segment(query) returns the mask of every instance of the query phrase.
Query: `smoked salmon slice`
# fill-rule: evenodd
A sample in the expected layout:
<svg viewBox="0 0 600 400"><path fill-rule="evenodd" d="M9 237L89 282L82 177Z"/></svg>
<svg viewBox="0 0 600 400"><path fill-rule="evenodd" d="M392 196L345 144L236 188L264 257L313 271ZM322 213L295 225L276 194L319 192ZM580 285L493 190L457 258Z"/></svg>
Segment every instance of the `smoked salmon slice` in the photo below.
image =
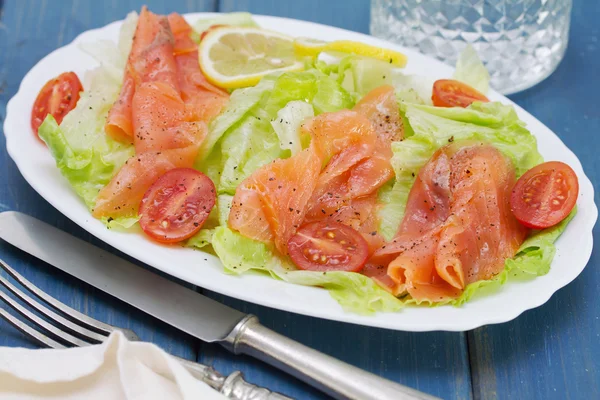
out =
<svg viewBox="0 0 600 400"><path fill-rule="evenodd" d="M372 253L382 245L384 241L377 231L377 190L395 175L390 163L391 141L403 138L402 121L393 88L387 85L370 92L354 109L322 114L304 123L301 129L311 137L311 147L286 160L278 160L261 168L244 181L236 190L229 218L229 226L245 236L265 242L273 242L279 251L286 255L287 242L302 224L316 221L331 220L354 228L364 236Z"/></svg>
<svg viewBox="0 0 600 400"><path fill-rule="evenodd" d="M209 121L220 113L227 103L230 95L225 91L209 83L200 69L198 59L198 45L191 39L192 28L185 20L182 16L176 13L173 13L168 16L168 21L174 36L174 52L178 73L178 83L182 100L187 104L188 119L195 120Z"/></svg>
<svg viewBox="0 0 600 400"><path fill-rule="evenodd" d="M237 230L244 236L263 241L273 241L278 250L283 254L287 254L287 242L294 235L304 219L309 201L312 195L321 167L321 159L316 153L313 145L288 159L278 159L264 166L243 181L236 190L233 200L228 222L231 228Z"/></svg>
<svg viewBox="0 0 600 400"><path fill-rule="evenodd" d="M354 107L353 111L323 114L305 126L317 141L337 142L340 137L356 131L368 132L358 136L362 141L360 145L343 144L343 149L333 156L319 178L307 217L307 221L330 219L350 226L362 233L373 251L383 243L383 238L377 233L376 202L376 193L379 188L393 177L394 173L390 162L392 140L399 140L403 137L402 120L393 87L383 86L370 92Z"/></svg>
<svg viewBox="0 0 600 400"><path fill-rule="evenodd" d="M99 194L93 213L96 217L136 216L140 202L146 190L162 175L172 168L192 167L198 150L207 133L205 121L219 113L228 100L228 94L209 84L199 69L195 45L189 36L191 28L180 15L172 14L169 18L151 13L144 7L141 12L128 61L124 84L119 98L111 110L106 128L108 134L114 137L126 137L135 144L136 155L129 160Z"/></svg>
<svg viewBox="0 0 600 400"><path fill-rule="evenodd" d="M353 110L367 117L371 122L376 131L378 136L384 144L393 141L401 141L404 137L403 121L400 112L398 102L396 98L394 88L388 84L374 89L363 97L355 106Z"/></svg>
<svg viewBox="0 0 600 400"><path fill-rule="evenodd" d="M201 120L191 121L187 118L186 105L175 90L161 82L153 82L140 85L135 94L132 105L134 129L135 133L134 140L135 149L137 154L149 151L153 152L184 147L203 139L198 137L199 124L205 124Z"/></svg>
<svg viewBox="0 0 600 400"><path fill-rule="evenodd" d="M126 142L133 142L132 103L136 88L140 84L146 82L163 82L178 91L177 67L173 55L174 49L173 45L174 41L167 18L150 12L145 6L141 10L127 63L121 90L117 100L109 111L105 128L107 134L116 140Z"/></svg>
<svg viewBox="0 0 600 400"><path fill-rule="evenodd" d="M95 206L92 212L95 217L129 217L137 215L139 205L146 191L158 178L171 169L177 168L192 167L201 142L198 140L185 148L171 149L159 152L147 152L131 157L113 178L100 192L97 198ZM198 136L204 137L206 129L203 124L199 131Z"/></svg>
<svg viewBox="0 0 600 400"><path fill-rule="evenodd" d="M476 281L489 279L503 271L505 259L513 257L526 236L527 231L514 217L510 210L510 194L515 182L513 164L493 146L480 143L454 143L438 150L421 170L410 192L404 219L395 238L379 248L370 260L365 273L396 295L407 292L415 299L437 301L458 297L467 285Z"/></svg>

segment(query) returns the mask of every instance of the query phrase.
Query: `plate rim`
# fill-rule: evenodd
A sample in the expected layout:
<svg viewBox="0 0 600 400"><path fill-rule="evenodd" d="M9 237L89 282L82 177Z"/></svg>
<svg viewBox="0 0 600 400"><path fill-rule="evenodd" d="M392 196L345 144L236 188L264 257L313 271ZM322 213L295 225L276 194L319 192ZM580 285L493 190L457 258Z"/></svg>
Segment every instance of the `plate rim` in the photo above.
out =
<svg viewBox="0 0 600 400"><path fill-rule="evenodd" d="M576 272L557 280L546 282L545 291L529 298L524 306L512 308L512 312L485 317L473 317L470 322L455 326L438 322L413 325L391 324L381 320L377 316L391 313L378 313L373 316L362 316L344 311L340 308L340 312L332 315L326 315L295 306L282 306L269 296L256 298L247 294L214 287L206 282L192 281L185 274L159 267L147 256L141 253L134 255L135 251L130 251L117 244L117 238L111 239L112 232L105 238L88 224L88 218L74 218L50 196L43 195L46 191L36 179L27 172L24 161L19 158L16 144L19 133L12 134L8 133L18 125L17 106L26 94L24 90L25 84L32 79L32 73L58 52L77 45L84 37L97 35L119 26L124 20L120 20L80 33L71 42L52 51L35 64L24 76L17 91L7 104L4 125L7 151L20 173L32 188L63 215L102 241L115 248L158 270L191 283L227 296L272 308L320 318L361 325L396 330L421 332L428 331L464 331L483 326L511 321L526 311L540 306L548 301L556 292L579 276L588 263L593 250L593 228L597 220L598 212L594 199L594 187L586 174L578 157L562 141L557 135L540 121L511 100L492 91L490 97L498 99L513 106L520 117L524 115L535 124L547 130L566 152L566 156L574 161L580 180L580 187L585 186L591 214L585 221L585 240L580 253L581 267L576 268ZM409 54L417 54L428 59L434 67L444 70L452 69L440 61L386 41L361 33L313 22L289 18L252 14L258 22L264 21L279 24L291 23L312 26L319 29L333 30L341 36L353 36L381 43ZM183 15L188 19L211 18L220 13L189 13ZM301 287L303 292L317 291L326 293L323 289L294 285ZM446 309L455 310L464 309L464 307L441 306ZM291 284L265 277L259 277L290 286ZM252 275L241 275L240 279L252 279ZM394 314L401 320L404 310ZM499 296L499 292L489 296ZM335 302L328 294L330 301ZM530 130L535 134L529 125Z"/></svg>

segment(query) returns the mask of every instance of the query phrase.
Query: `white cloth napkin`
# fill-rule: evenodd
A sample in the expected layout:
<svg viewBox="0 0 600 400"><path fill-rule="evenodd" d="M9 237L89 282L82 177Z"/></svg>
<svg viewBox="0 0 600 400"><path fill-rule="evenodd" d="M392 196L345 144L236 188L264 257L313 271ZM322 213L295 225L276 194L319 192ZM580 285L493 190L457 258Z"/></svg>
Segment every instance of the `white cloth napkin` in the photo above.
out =
<svg viewBox="0 0 600 400"><path fill-rule="evenodd" d="M223 400L227 398L195 378L171 356L153 344L140 342L129 342L120 332L112 333L105 343L93 346L60 350L45 349L37 350L17 348L0 348L0 399L5 400L43 399L130 400L174 399L199 400Z"/></svg>

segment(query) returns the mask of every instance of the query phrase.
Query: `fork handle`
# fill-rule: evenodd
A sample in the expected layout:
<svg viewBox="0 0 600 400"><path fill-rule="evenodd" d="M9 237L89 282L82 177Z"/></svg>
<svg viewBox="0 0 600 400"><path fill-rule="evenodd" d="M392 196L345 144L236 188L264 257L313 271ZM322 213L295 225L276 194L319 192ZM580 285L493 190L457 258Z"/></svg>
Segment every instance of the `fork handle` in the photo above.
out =
<svg viewBox="0 0 600 400"><path fill-rule="evenodd" d="M294 400L286 396L252 384L244 380L241 371L235 371L226 378L220 392L232 400Z"/></svg>
<svg viewBox="0 0 600 400"><path fill-rule="evenodd" d="M243 375L240 371L235 371L226 377L222 375L210 366L197 363L177 357L175 357L194 377L204 382L227 397L232 400L294 400L286 396L252 384L244 380Z"/></svg>
<svg viewBox="0 0 600 400"><path fill-rule="evenodd" d="M355 367L296 342L265 327L260 324L257 317L249 315L238 324L222 344L236 354L246 354L262 360L289 373L320 390L339 400L432 400L437 398L385 379Z"/></svg>

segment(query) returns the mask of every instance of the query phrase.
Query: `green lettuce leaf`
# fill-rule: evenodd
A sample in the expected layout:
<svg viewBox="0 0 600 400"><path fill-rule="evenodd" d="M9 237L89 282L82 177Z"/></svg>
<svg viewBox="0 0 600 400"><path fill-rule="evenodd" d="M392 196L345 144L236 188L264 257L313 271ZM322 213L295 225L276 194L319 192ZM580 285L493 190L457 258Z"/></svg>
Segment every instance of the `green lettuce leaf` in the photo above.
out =
<svg viewBox="0 0 600 400"><path fill-rule="evenodd" d="M211 245L213 236L216 229L201 229L199 232L187 240L185 244L186 247L192 247L200 249L204 248L207 246Z"/></svg>
<svg viewBox="0 0 600 400"><path fill-rule="evenodd" d="M483 280L469 284L459 298L441 303L435 305L450 304L457 306L463 304L476 296L486 295L498 290L501 285L512 279L525 279L548 274L556 251L555 242L565 230L568 224L576 214L577 210L575 208L566 219L554 226L534 233L524 241L516 255L512 258L505 261L505 268L499 275L490 280Z"/></svg>
<svg viewBox="0 0 600 400"><path fill-rule="evenodd" d="M218 193L234 195L236 186L258 168L277 158L289 155L289 150L281 142L274 128L278 123L283 125L288 118L285 114L291 111L285 107L292 102L302 101L309 107L314 108L315 113L351 108L353 104L350 95L339 86L336 81L316 70L269 75L261 80L257 86L234 91L226 110L210 124L208 135L203 144L196 162L196 167L207 174L217 185ZM309 113L305 109L301 115L290 115L289 120L298 126L297 121L305 119L301 116ZM291 130L286 135L292 135ZM286 139L288 143L294 140Z"/></svg>
<svg viewBox="0 0 600 400"><path fill-rule="evenodd" d="M219 225L226 226L228 220L233 199L233 195L223 194L219 194L217 198L217 208Z"/></svg>
<svg viewBox="0 0 600 400"><path fill-rule="evenodd" d="M555 254L555 248L554 244L577 213L577 208L574 208L572 212L562 221L558 224L554 226L534 233L524 241L515 257L506 261L506 266L509 272L518 271L534 276L539 276L547 274L550 270L550 266Z"/></svg>
<svg viewBox="0 0 600 400"><path fill-rule="evenodd" d="M376 59L354 55L350 55L343 58L340 62L338 68L338 81L344 89L349 92L358 94L360 98L370 91L383 85L392 85L397 68L390 66L390 64Z"/></svg>
<svg viewBox="0 0 600 400"><path fill-rule="evenodd" d="M382 220L382 233L386 237L399 226L403 216L410 189L419 170L437 149L453 140L478 140L487 142L495 146L512 160L518 176L544 160L538 152L535 138L518 118L512 107L498 103L474 103L468 108L442 108L406 103L400 105L414 134L401 142L394 142L392 163L396 173L396 180L393 187L379 193L384 202L394 196L381 212ZM554 243L563 231L575 212L571 216L556 226L535 233L525 241L514 258L506 260L506 268L494 279L476 282L469 285L458 299L435 304L447 304L460 305L474 296L494 290L506 281L509 275L519 274L540 275L548 272L555 250ZM409 298L406 303L421 303Z"/></svg>
<svg viewBox="0 0 600 400"><path fill-rule="evenodd" d="M222 194L227 193L233 195L237 186L247 177L259 168L277 158L281 155L280 142L268 120L257 118L249 115L243 122L224 137L221 146L224 162L218 186L218 193Z"/></svg>
<svg viewBox="0 0 600 400"><path fill-rule="evenodd" d="M265 77L255 86L236 90L231 94L229 102L225 110L210 123L208 135L203 142L196 160L196 166L200 169L206 168L205 164L208 157L212 155L214 148L217 143L227 131L242 120L249 112L253 108L259 103L264 96L269 94L273 88L277 79L276 73ZM211 161L215 162L216 158Z"/></svg>
<svg viewBox="0 0 600 400"><path fill-rule="evenodd" d="M277 112L286 106L290 101L301 100L312 104L316 115L325 112L331 112L354 107L354 102L349 93L345 90L332 78L315 69L306 71L285 73L279 76L266 102L265 101L261 108L262 115L258 114L257 117L267 116L272 119L276 118Z"/></svg>
<svg viewBox="0 0 600 400"><path fill-rule="evenodd" d="M275 119L270 122L279 139L279 145L282 150L289 150L289 156L297 155L302 149L302 143L299 130L302 124L307 118L314 117L314 111L312 105L303 101L297 100L288 103L285 107L278 111Z"/></svg>
<svg viewBox="0 0 600 400"><path fill-rule="evenodd" d="M196 42L200 42L200 34L209 28L214 25L228 25L235 26L258 27L259 25L255 22L250 13L244 12L235 12L231 13L224 13L212 18L204 19L200 19L193 25L194 33L192 37Z"/></svg>
<svg viewBox="0 0 600 400"><path fill-rule="evenodd" d="M102 217L101 220L109 229L131 231L131 228L133 228L139 220L139 216L135 216L131 217L120 217L116 218L110 217ZM141 234L141 227L140 232Z"/></svg>
<svg viewBox="0 0 600 400"><path fill-rule="evenodd" d="M383 236L386 241L392 240L398 230L400 222L404 213L405 205L404 201L408 198L408 193L406 193L406 187L402 181L391 180L382 187L378 192L378 203L381 205L377 213L379 220L379 233Z"/></svg>
<svg viewBox="0 0 600 400"><path fill-rule="evenodd" d="M536 139L525 127L524 123L520 121L512 107L495 102L493 103L474 103L468 108L442 108L409 103L401 104L412 135L403 141L392 143L393 156L391 161L395 171L394 203L388 203L379 215L389 211L385 218L384 237L388 236L394 226L397 228L404 215L404 211L410 190L417 174L437 149L455 140L478 140L487 142L495 146L513 161L518 176L544 160L538 151Z"/></svg>
<svg viewBox="0 0 600 400"><path fill-rule="evenodd" d="M49 115L40 127L39 134L47 145L56 162L58 168L90 210L93 209L98 193L112 178L121 167L134 153L133 145L116 142L104 133L104 126L107 113L116 99L120 88L124 68L131 44L138 17L136 13L130 13L121 28L118 45L107 41L101 42L95 46L88 44L82 44L83 49L99 61L101 65L87 74L84 81L87 89L83 92L75 108L67 114L59 127L53 117ZM103 219L107 227L117 229L128 229L136 223L139 218Z"/></svg>
<svg viewBox="0 0 600 400"><path fill-rule="evenodd" d="M87 136L95 138L85 147L76 147L71 145L66 134L70 130L64 130L58 125L53 117L49 115L40 127L39 132L40 137L47 145L56 162L58 168L90 210L93 209L99 191L106 185L125 162L129 158L134 154L133 146L124 145L109 138L103 131L99 132L89 131Z"/></svg>
<svg viewBox="0 0 600 400"><path fill-rule="evenodd" d="M461 81L471 86L483 94L487 94L489 87L490 75L483 63L482 63L475 50L470 44L468 44L458 58L454 75L454 79Z"/></svg>
<svg viewBox="0 0 600 400"><path fill-rule="evenodd" d="M351 94L356 102L370 91L378 87L385 85L390 85L394 87L399 102L422 104L426 104L431 105L431 94L433 83L435 79L423 76L403 73L401 69L382 61L370 58L353 55L349 55L341 59L336 72L337 80L345 90Z"/></svg>
<svg viewBox="0 0 600 400"><path fill-rule="evenodd" d="M400 310L403 306L402 302L381 288L369 278L361 274L348 272L319 272L294 270L290 262L275 255L266 244L247 238L224 226L216 228L212 240L213 248L223 263L227 273L238 274L252 270L269 273L274 278L297 284L322 287L328 290L331 296L347 311L362 314L372 314L376 312L390 312Z"/></svg>

